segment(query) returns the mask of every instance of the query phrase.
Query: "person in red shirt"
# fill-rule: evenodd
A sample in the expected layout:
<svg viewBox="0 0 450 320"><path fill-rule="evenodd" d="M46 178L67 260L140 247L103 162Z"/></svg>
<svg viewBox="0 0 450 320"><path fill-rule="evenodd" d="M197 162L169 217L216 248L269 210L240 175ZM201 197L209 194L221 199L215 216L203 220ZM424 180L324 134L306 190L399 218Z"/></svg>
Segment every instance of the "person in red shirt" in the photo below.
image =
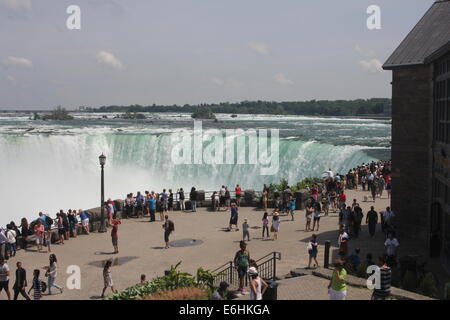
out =
<svg viewBox="0 0 450 320"><path fill-rule="evenodd" d="M342 208L340 207L345 206L346 200L346 195L344 191L342 191L342 192L339 196L339 208Z"/></svg>
<svg viewBox="0 0 450 320"><path fill-rule="evenodd" d="M238 207L240 206L241 192L241 188L238 184L235 189L236 199L236 203Z"/></svg>
<svg viewBox="0 0 450 320"><path fill-rule="evenodd" d="M113 254L117 254L119 253L118 248L118 228L121 223L120 219L118 219L114 216L113 220L112 221L112 230L111 232L112 244L114 248L114 250Z"/></svg>

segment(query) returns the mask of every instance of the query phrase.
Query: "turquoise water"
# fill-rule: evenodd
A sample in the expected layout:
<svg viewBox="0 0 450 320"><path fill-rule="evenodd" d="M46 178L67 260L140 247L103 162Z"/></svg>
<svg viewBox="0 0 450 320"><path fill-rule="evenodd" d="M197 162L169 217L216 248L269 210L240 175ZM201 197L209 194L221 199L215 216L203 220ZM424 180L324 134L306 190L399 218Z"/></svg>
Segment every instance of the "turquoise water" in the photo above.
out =
<svg viewBox="0 0 450 320"><path fill-rule="evenodd" d="M206 121L202 123L205 136L209 136L207 130L216 129L225 135L227 129L279 130L279 167L274 175L261 175L261 164L249 164L249 157L254 156L259 160L251 142L245 141L246 164L177 164L173 161L172 152L179 140L173 138L175 134L185 136L192 132L194 123L188 114L147 114L148 119L139 121L115 119L113 114L74 114L76 119L72 121L29 121L30 114L10 113L0 113L0 166L1 170L0 189L3 211L0 217L0 224L26 217L33 217L41 210L53 214L60 209L78 209L98 206L100 195L100 170L97 157L103 152L107 157L105 172L106 197L123 198L126 193L140 191L182 187L186 190L193 186L207 190L217 190L223 184L233 187L237 182L244 188L261 189L263 183L277 182L283 177L293 183L310 176L320 176L324 170L331 168L335 171L342 172L361 163L390 157L391 121L290 116L243 115L233 118L229 115L218 115L219 122ZM210 143L206 141L202 144L206 148ZM227 141L238 141L233 136Z"/></svg>

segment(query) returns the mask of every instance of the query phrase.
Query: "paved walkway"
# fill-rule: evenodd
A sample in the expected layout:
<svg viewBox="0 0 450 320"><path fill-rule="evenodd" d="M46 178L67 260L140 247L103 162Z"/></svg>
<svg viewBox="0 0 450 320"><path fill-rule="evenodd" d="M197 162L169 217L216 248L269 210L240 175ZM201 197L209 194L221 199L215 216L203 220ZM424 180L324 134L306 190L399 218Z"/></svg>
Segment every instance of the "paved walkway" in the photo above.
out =
<svg viewBox="0 0 450 320"><path fill-rule="evenodd" d="M71 264L81 267L81 290L65 290L63 294L56 294L52 296L45 296L44 299L97 299L101 292L103 284L101 262L112 257L117 258L111 272L117 289L122 290L139 282L140 274L146 274L148 280L160 275L172 265L182 261L180 269L184 271L194 273L198 267L215 269L233 258L242 237L241 232L225 232L229 219L229 212L210 213L203 208L199 208L197 213L188 212L184 213L176 212L168 214L175 224L175 231L170 240L189 239L201 239L204 243L198 246L164 249L162 223L158 221L153 223L148 222L148 218L124 220L119 229L119 255L109 254L113 251L109 232L105 234L80 235L76 240L72 238L63 245L53 245L52 249L58 258L59 272L56 282L66 287L67 269ZM280 251L283 259L276 265L280 276L287 274L293 269L306 266L308 258L306 247L312 232L304 232L305 222L304 211L297 211L294 222L290 222L290 217L281 217L280 238L276 241L264 241L261 237L261 220L264 212L242 207L239 213L239 223L242 224L244 218L248 218L252 240L247 244L252 257L257 259L273 251ZM31 283L32 269L41 268L48 263L48 254L22 250L8 262L12 272L11 287L14 280L15 262L21 260L28 273L28 282ZM325 240L331 240L332 246L337 247L337 213L321 219L320 231L316 232L320 243L318 261L323 265L323 244ZM365 225L360 240L350 241L350 250L360 246L362 258L370 251L374 257L382 253L384 236L379 229L374 239L370 239ZM295 298L298 293L298 299L305 297L321 299L326 291L326 280L321 288L322 283L311 287L308 291L301 294L297 291L288 297ZM354 197L361 204L365 214L373 203L362 201L367 192L357 191L348 191L349 204ZM375 202L376 210L384 209L389 203L388 199L384 198ZM400 255L405 254L401 250L406 247L401 240ZM5 298L5 293L0 293L0 300ZM353 298L349 292L349 299Z"/></svg>

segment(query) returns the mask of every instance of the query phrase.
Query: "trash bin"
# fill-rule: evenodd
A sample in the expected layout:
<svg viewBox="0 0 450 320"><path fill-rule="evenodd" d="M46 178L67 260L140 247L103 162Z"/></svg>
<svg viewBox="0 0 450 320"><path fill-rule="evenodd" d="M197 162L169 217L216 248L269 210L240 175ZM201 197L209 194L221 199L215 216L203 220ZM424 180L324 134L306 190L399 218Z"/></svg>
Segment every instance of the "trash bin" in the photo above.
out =
<svg viewBox="0 0 450 320"><path fill-rule="evenodd" d="M266 280L266 282L268 285L268 287L263 296L263 300L277 300L277 291L278 283L275 281L270 280Z"/></svg>

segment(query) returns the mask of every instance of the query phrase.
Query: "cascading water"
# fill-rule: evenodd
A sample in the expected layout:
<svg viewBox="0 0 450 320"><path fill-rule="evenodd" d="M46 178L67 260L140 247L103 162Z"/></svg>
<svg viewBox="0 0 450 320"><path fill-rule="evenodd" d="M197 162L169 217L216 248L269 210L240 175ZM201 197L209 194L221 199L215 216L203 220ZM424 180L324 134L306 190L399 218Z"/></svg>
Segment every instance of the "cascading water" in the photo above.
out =
<svg viewBox="0 0 450 320"><path fill-rule="evenodd" d="M345 143L335 143L336 133L331 135L333 139L315 134L306 128L310 136L283 127L280 135L279 154L279 171L274 175L266 176L260 175L260 165L242 164L175 164L170 157L174 142L169 132L181 129L192 129L192 121L150 123L137 128L133 122L120 124L120 129L111 121L107 126L96 123L89 124L74 122L62 128L60 124L43 123L39 126L28 121L11 123L0 118L0 194L2 205L0 226L12 221L19 222L22 217L33 218L40 210L54 215L58 210L98 207L100 196L100 172L98 157L103 152L107 157L105 172L106 198L124 198L126 193L149 190L159 191L165 188L177 189L182 186L187 192L193 185L199 189L218 190L222 184L233 187L238 183L244 188L260 189L264 183L278 182L282 177L293 183L310 176L321 176L323 171L330 168L339 173L364 162L368 162L378 157L368 155L367 150L387 149L380 145L375 134L372 138L372 144L356 145ZM253 120L233 122L233 128L268 127L267 122L256 124ZM333 128L333 124L326 126L322 124L317 130ZM372 120L375 129L380 123ZM275 120L272 125L275 129L279 125ZM361 139L357 134L353 134L354 140ZM381 127L382 132L387 128L387 124ZM360 123L355 122L356 132ZM292 127L299 125L296 120ZM386 137L387 142L390 138L390 133ZM225 123L223 127L232 126ZM348 136L347 126L344 130Z"/></svg>

